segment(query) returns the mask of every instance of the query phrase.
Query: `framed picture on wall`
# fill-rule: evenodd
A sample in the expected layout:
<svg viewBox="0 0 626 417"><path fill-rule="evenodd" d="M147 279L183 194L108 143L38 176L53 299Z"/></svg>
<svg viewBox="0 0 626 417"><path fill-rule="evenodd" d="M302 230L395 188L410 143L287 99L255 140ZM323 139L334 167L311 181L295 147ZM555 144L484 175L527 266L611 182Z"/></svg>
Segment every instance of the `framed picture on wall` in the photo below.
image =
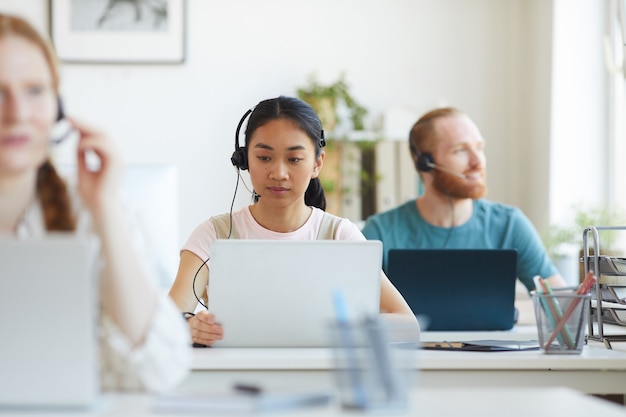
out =
<svg viewBox="0 0 626 417"><path fill-rule="evenodd" d="M185 0L50 0L50 28L52 40L59 57L63 62L86 63L174 64L184 63L185 57Z"/></svg>

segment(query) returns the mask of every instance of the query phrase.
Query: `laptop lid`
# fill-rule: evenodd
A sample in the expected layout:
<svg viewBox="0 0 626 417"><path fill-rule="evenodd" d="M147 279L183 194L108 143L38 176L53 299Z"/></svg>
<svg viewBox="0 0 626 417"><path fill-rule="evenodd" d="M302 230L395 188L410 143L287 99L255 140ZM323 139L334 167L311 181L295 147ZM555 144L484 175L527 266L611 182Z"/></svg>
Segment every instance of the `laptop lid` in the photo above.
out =
<svg viewBox="0 0 626 417"><path fill-rule="evenodd" d="M326 346L330 345L329 323L336 319L332 295L338 289L344 293L349 317L356 320L366 315L379 314L382 258L382 244L378 241L346 241L324 240L302 241L252 240L218 240L213 243L208 290L209 298L209 310L224 327L224 339L215 343L214 347L307 347Z"/></svg>
<svg viewBox="0 0 626 417"><path fill-rule="evenodd" d="M18 239L6 237L0 238L0 333L2 340L0 344L0 410L8 408L82 408L93 404L99 391L99 364L97 330L97 318L98 308L95 262L98 247L95 240L62 234L58 234L39 239Z"/></svg>
<svg viewBox="0 0 626 417"><path fill-rule="evenodd" d="M507 330L513 328L515 307L514 308L517 259L517 250L483 249L390 249L388 256L388 274L391 281L401 293L417 316L426 316L428 323L427 330L432 331L459 330Z"/></svg>

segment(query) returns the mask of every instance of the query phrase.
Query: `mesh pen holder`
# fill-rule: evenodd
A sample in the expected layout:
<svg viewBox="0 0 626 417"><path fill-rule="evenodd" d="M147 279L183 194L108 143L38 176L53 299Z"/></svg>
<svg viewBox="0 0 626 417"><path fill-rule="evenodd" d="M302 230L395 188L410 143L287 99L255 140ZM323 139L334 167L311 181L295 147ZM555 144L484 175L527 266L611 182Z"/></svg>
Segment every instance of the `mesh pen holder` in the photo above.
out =
<svg viewBox="0 0 626 417"><path fill-rule="evenodd" d="M584 345L587 321L589 313L591 294L577 294L570 290L556 290L551 294L532 292L540 347L545 354L581 354Z"/></svg>

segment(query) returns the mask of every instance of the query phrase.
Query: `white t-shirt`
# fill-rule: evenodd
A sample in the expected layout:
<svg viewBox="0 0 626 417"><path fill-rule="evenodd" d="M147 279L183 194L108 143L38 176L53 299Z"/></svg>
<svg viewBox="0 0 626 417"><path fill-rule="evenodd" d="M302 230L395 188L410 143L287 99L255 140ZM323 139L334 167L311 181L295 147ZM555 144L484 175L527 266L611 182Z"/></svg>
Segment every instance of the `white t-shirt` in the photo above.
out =
<svg viewBox="0 0 626 417"><path fill-rule="evenodd" d="M187 375L191 362L191 354L189 330L178 309L171 299L165 295L160 298L151 324L143 344L133 348L129 340L119 329L110 317L101 310L100 318L101 324L100 341L101 363L101 381L103 390L139 390L162 391L173 387ZM28 208L23 218L17 227L17 238L44 236L47 232L45 228L41 206L38 201L34 201ZM93 226L89 212L81 206L75 189L68 185L77 217L76 234L93 234ZM140 246L141 239L136 230L129 224L134 243L140 258L142 251ZM155 278L152 274L146 274L151 278Z"/></svg>
<svg viewBox="0 0 626 417"><path fill-rule="evenodd" d="M325 214L321 209L313 207L312 213L305 223L298 229L292 232L277 232L269 230L257 223L248 206L232 214L233 227L237 232L239 239L291 240L316 240ZM181 250L188 250L204 260L209 259L211 245L217 238L216 230L212 220L208 219L196 227ZM351 240L362 241L366 239L356 225L347 219L342 218L336 230L334 240Z"/></svg>

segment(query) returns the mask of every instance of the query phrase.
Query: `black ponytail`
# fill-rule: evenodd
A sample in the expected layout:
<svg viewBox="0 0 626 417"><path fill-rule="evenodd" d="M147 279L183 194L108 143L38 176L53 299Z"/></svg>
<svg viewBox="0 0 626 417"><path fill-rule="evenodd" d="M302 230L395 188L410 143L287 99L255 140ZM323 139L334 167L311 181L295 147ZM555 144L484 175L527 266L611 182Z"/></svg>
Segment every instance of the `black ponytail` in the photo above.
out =
<svg viewBox="0 0 626 417"><path fill-rule="evenodd" d="M310 183L305 193L305 205L316 207L324 211L325 211L326 207L326 200L324 191L321 182L318 178L312 178Z"/></svg>

